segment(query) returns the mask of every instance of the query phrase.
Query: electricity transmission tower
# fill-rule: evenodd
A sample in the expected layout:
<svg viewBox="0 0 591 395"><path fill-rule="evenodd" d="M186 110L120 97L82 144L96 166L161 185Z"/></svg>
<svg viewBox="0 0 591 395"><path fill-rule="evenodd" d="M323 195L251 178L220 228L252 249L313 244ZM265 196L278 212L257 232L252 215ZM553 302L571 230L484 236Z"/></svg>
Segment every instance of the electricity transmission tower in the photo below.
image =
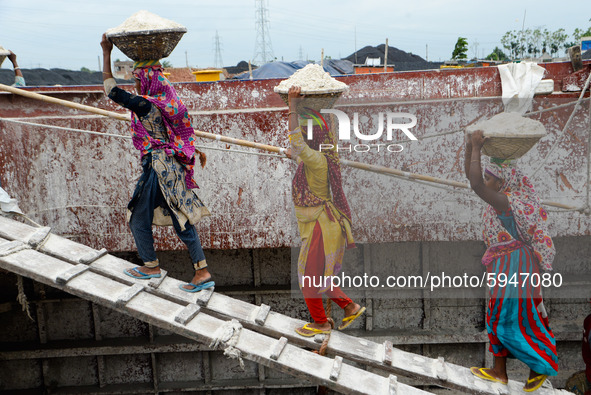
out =
<svg viewBox="0 0 591 395"><path fill-rule="evenodd" d="M215 53L214 60L214 67L218 68L222 68L223 66L223 62L221 54L221 47L220 40L217 30L214 39L214 49Z"/></svg>
<svg viewBox="0 0 591 395"><path fill-rule="evenodd" d="M255 50L252 63L258 65L262 65L273 60L274 57L268 27L269 20L268 19L268 10L265 4L265 0L255 0L256 39Z"/></svg>
<svg viewBox="0 0 591 395"><path fill-rule="evenodd" d="M301 45L300 44L298 56L298 60L303 60L303 49Z"/></svg>

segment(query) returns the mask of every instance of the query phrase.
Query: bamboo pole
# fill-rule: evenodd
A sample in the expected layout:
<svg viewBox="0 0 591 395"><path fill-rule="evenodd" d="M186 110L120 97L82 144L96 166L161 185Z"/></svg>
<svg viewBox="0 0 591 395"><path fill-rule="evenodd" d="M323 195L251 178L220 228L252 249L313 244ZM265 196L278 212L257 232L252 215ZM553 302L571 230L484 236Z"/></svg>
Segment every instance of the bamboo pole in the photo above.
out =
<svg viewBox="0 0 591 395"><path fill-rule="evenodd" d="M9 86L0 83L0 90L33 99L49 103L61 105L67 107L97 114L121 120L129 121L130 119L129 115L125 115L123 114L101 109L94 107L80 104L69 101L48 96Z"/></svg>
<svg viewBox="0 0 591 395"><path fill-rule="evenodd" d="M129 122L131 119L129 115L114 112L76 103L69 101L40 94L1 84L0 85L0 90L6 91L15 94L29 98L84 111L112 118ZM287 151L283 148L244 140L218 135L211 133L195 130L195 135L203 138L220 141L243 146L259 149L282 154Z"/></svg>
<svg viewBox="0 0 591 395"><path fill-rule="evenodd" d="M384 73L387 72L388 54L388 38L386 38L385 45L385 54L384 65L384 69L383 71Z"/></svg>
<svg viewBox="0 0 591 395"><path fill-rule="evenodd" d="M466 189L470 189L469 184L419 174L407 172L396 169L352 161L344 159L340 159L341 164L350 167L377 173L381 174L401 177L413 180L430 182L440 184ZM573 210L578 208L560 203L542 200L542 203L546 205L559 208Z"/></svg>
<svg viewBox="0 0 591 395"><path fill-rule="evenodd" d="M249 147L276 153L281 154L285 154L286 150L285 148L244 140L229 137L201 131L197 130L194 130L194 134L199 137L202 137L208 139L220 141L247 147Z"/></svg>
<svg viewBox="0 0 591 395"><path fill-rule="evenodd" d="M97 114L124 121L130 121L130 117L123 114L97 108L47 96L32 92L0 84L0 90L42 101ZM468 184L450 180L408 172L390 168L341 159L342 164L350 167L382 174L398 176L410 179L435 183L462 188L469 188ZM285 148L238 139L196 130L194 132L196 136L204 138L267 151L285 155L287 150ZM554 202L543 201L545 205L571 210L576 209L576 207Z"/></svg>
<svg viewBox="0 0 591 395"><path fill-rule="evenodd" d="M346 166L359 169L384 174L389 175L393 175L415 180L418 180L436 183L455 187L466 188L470 188L467 184L455 181L438 178L399 170L386 167L357 162L344 159L340 159L341 163Z"/></svg>

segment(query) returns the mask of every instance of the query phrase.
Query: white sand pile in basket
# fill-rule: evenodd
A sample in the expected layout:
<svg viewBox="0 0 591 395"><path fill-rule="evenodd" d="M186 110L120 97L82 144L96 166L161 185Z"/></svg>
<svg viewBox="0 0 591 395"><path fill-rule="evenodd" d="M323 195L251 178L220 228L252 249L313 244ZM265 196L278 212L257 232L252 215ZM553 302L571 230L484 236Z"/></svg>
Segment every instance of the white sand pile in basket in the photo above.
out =
<svg viewBox="0 0 591 395"><path fill-rule="evenodd" d="M124 21L121 25L107 30L107 34L115 34L153 30L163 30L183 28L185 27L175 22L161 17L148 11L142 10L137 12Z"/></svg>
<svg viewBox="0 0 591 395"><path fill-rule="evenodd" d="M341 92L347 89L347 84L341 82L330 76L330 74L324 71L320 65L314 64L309 64L297 71L288 78L275 87L273 91L280 93L287 93L290 87L295 86L300 86L302 94L327 93L332 92Z"/></svg>
<svg viewBox="0 0 591 395"><path fill-rule="evenodd" d="M479 122L466 128L467 133L470 134L477 130L482 130L485 137L500 137L515 138L542 137L547 134L545 127L541 122L519 115L521 114L510 112L504 112L494 116L487 120Z"/></svg>

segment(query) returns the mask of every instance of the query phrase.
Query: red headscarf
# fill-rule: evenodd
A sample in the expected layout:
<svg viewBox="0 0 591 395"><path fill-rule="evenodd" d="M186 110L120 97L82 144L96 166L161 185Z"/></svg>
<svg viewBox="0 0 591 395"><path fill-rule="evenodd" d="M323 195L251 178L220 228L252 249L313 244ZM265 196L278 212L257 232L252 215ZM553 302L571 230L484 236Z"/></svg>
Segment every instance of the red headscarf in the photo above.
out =
<svg viewBox="0 0 591 395"><path fill-rule="evenodd" d="M142 156L156 149L164 149L167 155L173 155L185 169L185 178L186 184L189 189L198 187L193 178L193 172L195 161L195 153L199 153L201 166L205 166L206 158L204 154L195 149L195 138L191 120L186 107L168 80L163 74L161 65L137 68L133 71L134 77L140 80L140 91L142 96L160 109L169 137L168 142L152 138L136 115L132 111L132 139L135 147L142 152Z"/></svg>

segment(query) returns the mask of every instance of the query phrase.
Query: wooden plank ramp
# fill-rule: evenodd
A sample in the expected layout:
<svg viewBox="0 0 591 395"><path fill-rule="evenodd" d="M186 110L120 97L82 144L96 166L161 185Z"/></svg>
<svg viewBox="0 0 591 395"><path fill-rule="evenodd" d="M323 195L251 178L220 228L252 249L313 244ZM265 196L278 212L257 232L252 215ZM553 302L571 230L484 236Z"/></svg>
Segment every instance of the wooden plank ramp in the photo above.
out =
<svg viewBox="0 0 591 395"><path fill-rule="evenodd" d="M302 326L305 322L270 310L269 306L265 305L258 306L207 290L196 294L186 293L178 289L181 281L168 277L149 280L135 280L124 274L122 270L136 266L128 262L107 254L101 254L89 247L49 233L48 238L37 248L40 252L71 264L69 272L63 271L58 275L78 277L87 272L76 266L80 264L82 256L101 255L89 264L89 271L131 286L135 284L149 285L143 290L173 302L186 305L185 311L179 312L175 322L182 322L193 314L206 314L221 320L234 319L250 330L275 339L274 351L282 340L289 346L298 346L313 349L319 349L321 345L312 338L306 338L299 336L294 332L295 328ZM468 368L447 362L441 357L435 359L397 349L388 341L381 344L366 339L350 336L340 331L332 331L326 352L368 366L384 375L399 375L417 380L428 385L434 385L473 394L526 394L522 389L524 384L513 380L507 386L477 379L470 373ZM26 242L37 229L22 223L0 217L0 237L10 240ZM569 394L565 391L553 389L549 380L536 393L540 395ZM388 385L393 388L401 385L393 377Z"/></svg>
<svg viewBox="0 0 591 395"><path fill-rule="evenodd" d="M385 377L344 363L342 357L330 358L292 344L285 338L279 339L245 328L236 320L227 321L208 314L199 306L207 303L214 292L193 294L184 292L177 288L181 281L175 280L177 290L166 293L148 285L147 281L138 282L130 277L120 274L125 268L135 266L127 262L105 254L89 265L87 270L81 270L79 263L69 262L35 248L24 241L11 240L0 235L0 268L26 277L120 312L210 346L215 343L226 352L230 349L235 356L249 360L332 389L345 394L427 394L428 392L397 382L396 376ZM60 241L60 253L68 253L79 262L78 255L86 249L53 235L49 235L42 245L51 245L53 241ZM0 217L2 235L11 234L10 228L23 224ZM91 266L102 260L117 262L116 271L108 274L103 268ZM168 277L164 280L174 280Z"/></svg>

